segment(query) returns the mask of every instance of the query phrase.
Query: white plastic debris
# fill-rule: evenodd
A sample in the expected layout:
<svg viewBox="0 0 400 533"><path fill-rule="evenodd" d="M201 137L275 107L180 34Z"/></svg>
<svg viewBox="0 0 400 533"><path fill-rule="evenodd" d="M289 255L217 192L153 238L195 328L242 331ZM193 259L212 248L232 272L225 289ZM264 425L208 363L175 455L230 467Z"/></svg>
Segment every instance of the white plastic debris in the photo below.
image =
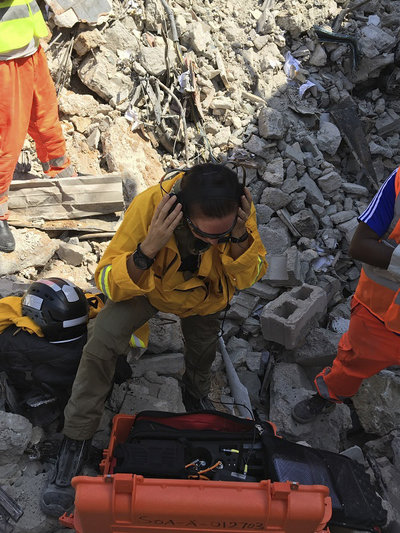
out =
<svg viewBox="0 0 400 533"><path fill-rule="evenodd" d="M178 78L180 89L179 87L180 92L184 93L187 92L195 92L195 89L191 83L190 70L183 72Z"/></svg>
<svg viewBox="0 0 400 533"><path fill-rule="evenodd" d="M309 80L302 84L299 88L299 94L302 99L308 90L313 95L311 96L317 97L318 91L318 90L315 84Z"/></svg>
<svg viewBox="0 0 400 533"><path fill-rule="evenodd" d="M334 260L334 256L332 255L326 255L328 256L319 257L315 259L312 263L313 267L314 272L326 272L328 269L332 264Z"/></svg>
<svg viewBox="0 0 400 533"><path fill-rule="evenodd" d="M288 78L294 80L300 68L300 62L295 59L290 52L285 53L285 58L284 71L285 73Z"/></svg>
<svg viewBox="0 0 400 533"><path fill-rule="evenodd" d="M132 123L131 128L132 132L138 129L142 124L142 122L139 117L138 113L130 106L129 107L125 113L124 117L130 122Z"/></svg>

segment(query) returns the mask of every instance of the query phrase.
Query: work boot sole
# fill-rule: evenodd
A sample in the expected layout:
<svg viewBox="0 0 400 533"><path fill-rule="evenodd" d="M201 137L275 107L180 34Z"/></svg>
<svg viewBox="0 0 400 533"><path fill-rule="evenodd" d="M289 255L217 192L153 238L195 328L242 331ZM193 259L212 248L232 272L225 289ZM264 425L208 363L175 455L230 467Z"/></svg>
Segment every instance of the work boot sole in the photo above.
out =
<svg viewBox="0 0 400 533"><path fill-rule="evenodd" d="M306 424L312 422L318 417L330 413L335 409L336 405L335 403L332 403L332 405L329 405L325 408L319 413L312 415L310 413L310 416L306 418L296 414L295 410L296 406L292 409L291 414L292 418L297 422L301 424Z"/></svg>
<svg viewBox="0 0 400 533"><path fill-rule="evenodd" d="M44 514L53 517L58 518L66 512L72 511L74 505L75 491L72 486L64 487L60 487L51 482L40 497L40 507Z"/></svg>

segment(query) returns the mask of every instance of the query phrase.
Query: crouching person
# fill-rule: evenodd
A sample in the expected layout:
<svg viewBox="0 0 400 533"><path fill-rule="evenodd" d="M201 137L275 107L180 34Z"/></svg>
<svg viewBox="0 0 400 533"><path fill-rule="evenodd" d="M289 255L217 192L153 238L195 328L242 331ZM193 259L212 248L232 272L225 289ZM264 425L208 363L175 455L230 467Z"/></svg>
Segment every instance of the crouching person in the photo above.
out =
<svg viewBox="0 0 400 533"><path fill-rule="evenodd" d="M74 492L70 484L71 479L80 472L89 443L99 424L103 412L105 400L110 390L118 354L127 353L132 332L137 330L159 311L173 313L180 317L185 346L185 372L183 376L183 401L188 411L214 408L208 397L210 386L210 369L215 357L220 324L218 315L228 304L237 289L249 287L264 275L267 267L265 250L257 230L256 215L249 190L239 183L237 174L223 165L201 164L145 190L133 200L126 213L123 222L108 247L96 270L96 283L109 299L99 314L84 350L70 399L65 410L64 439L55 468L41 499L42 511L53 516L59 516L74 504Z"/></svg>

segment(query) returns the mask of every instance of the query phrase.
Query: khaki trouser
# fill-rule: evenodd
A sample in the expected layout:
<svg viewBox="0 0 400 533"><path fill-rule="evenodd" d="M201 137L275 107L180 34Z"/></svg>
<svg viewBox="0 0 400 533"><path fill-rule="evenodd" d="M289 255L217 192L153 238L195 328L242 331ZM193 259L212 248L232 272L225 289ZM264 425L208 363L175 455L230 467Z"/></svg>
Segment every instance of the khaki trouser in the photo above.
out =
<svg viewBox="0 0 400 533"><path fill-rule="evenodd" d="M111 389L118 355L128 353L130 335L159 311L150 304L146 297L140 296L130 300L119 302L108 301L94 321L94 326L89 333L88 341L83 350L82 357L73 386L71 397L65 409L64 434L70 438L80 440L90 439L98 428L103 411L106 398ZM208 394L210 387L210 368L215 357L219 326L218 313L205 316L193 316L181 319L181 325L185 343L185 372L182 380L196 398L201 398Z"/></svg>

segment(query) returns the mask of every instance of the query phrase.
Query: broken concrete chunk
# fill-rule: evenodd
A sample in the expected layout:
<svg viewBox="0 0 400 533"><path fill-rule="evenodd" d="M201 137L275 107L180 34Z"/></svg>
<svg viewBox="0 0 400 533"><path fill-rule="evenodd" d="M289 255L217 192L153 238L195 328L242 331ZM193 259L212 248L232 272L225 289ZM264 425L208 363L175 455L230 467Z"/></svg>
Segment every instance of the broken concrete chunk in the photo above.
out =
<svg viewBox="0 0 400 533"><path fill-rule="evenodd" d="M70 265L77 266L81 265L84 259L86 254L85 249L81 246L68 243L61 241L57 252L58 257L63 260Z"/></svg>
<svg viewBox="0 0 400 533"><path fill-rule="evenodd" d="M137 194L152 185L158 183L164 173L164 171L161 165L158 153L154 150L149 142L144 141L140 135L130 130L129 124L123 117L119 117L114 122L101 136L101 140L105 157L110 171L116 171L126 173L126 177L132 181L131 194L130 201Z"/></svg>
<svg viewBox="0 0 400 533"><path fill-rule="evenodd" d="M284 137L285 131L283 116L281 112L271 108L265 107L260 110L258 121L258 127L260 135L266 139L280 139Z"/></svg>
<svg viewBox="0 0 400 533"><path fill-rule="evenodd" d="M319 222L311 210L307 209L303 209L291 217L291 222L296 229L303 237L314 238L319 228Z"/></svg>
<svg viewBox="0 0 400 533"><path fill-rule="evenodd" d="M29 229L13 229L13 233L16 243L16 247L14 252L5 254L3 253L0 254L0 276L12 274L29 267L42 267L47 264L58 248L59 244L56 239L50 239L46 233L31 228Z"/></svg>
<svg viewBox="0 0 400 533"><path fill-rule="evenodd" d="M74 42L74 49L79 56L83 56L91 50L100 47L105 41L104 36L96 29L92 29L94 30L81 32L77 37Z"/></svg>
<svg viewBox="0 0 400 533"><path fill-rule="evenodd" d="M327 55L324 48L318 43L316 46L314 51L311 56L309 61L311 65L318 66L322 66L326 65L327 61Z"/></svg>
<svg viewBox="0 0 400 533"><path fill-rule="evenodd" d="M323 192L328 194L332 193L337 190L342 186L342 180L340 176L337 172L333 171L328 171L328 173L324 174L319 178L317 178L317 182L319 187Z"/></svg>
<svg viewBox="0 0 400 533"><path fill-rule="evenodd" d="M379 373L371 377L363 382L358 393L352 399L361 423L366 432L379 435L385 435L397 428L400 415L400 403L398 400L400 396L400 376L396 373L389 370L384 370Z"/></svg>
<svg viewBox="0 0 400 533"><path fill-rule="evenodd" d="M25 418L17 414L0 411L0 465L5 465L9 463L16 462L21 457L30 441L32 434L32 424Z"/></svg>
<svg viewBox="0 0 400 533"><path fill-rule="evenodd" d="M286 157L290 159L296 163L301 165L304 164L304 155L301 148L299 143L297 142L296 142L292 144L287 144L285 151L285 153Z"/></svg>
<svg viewBox="0 0 400 533"><path fill-rule="evenodd" d="M167 64L165 58L165 48L160 46L152 47L148 47L142 46L138 57L141 65L149 74L154 76L159 77L164 75L167 69Z"/></svg>
<svg viewBox="0 0 400 533"><path fill-rule="evenodd" d="M307 196L306 197L307 202L311 205L317 205L321 207L325 205L325 201L322 193L315 181L311 179L306 172L298 182L299 187L303 188Z"/></svg>
<svg viewBox="0 0 400 533"><path fill-rule="evenodd" d="M78 69L78 75L82 82L90 89L108 102L112 99L117 100L119 95L127 91L132 91L133 83L129 77L122 73L117 71L117 57L111 52L104 53L95 51L83 60Z"/></svg>
<svg viewBox="0 0 400 533"><path fill-rule="evenodd" d="M264 300L270 301L275 299L278 295L281 290L277 287L272 287L267 283L263 281L259 281L243 291L258 297Z"/></svg>
<svg viewBox="0 0 400 533"><path fill-rule="evenodd" d="M342 140L342 137L340 132L336 125L330 122L323 122L317 134L317 140L318 146L320 150L327 153L332 156L336 153L339 147Z"/></svg>
<svg viewBox="0 0 400 533"><path fill-rule="evenodd" d="M304 367L322 367L331 365L337 353L337 346L342 334L321 328L314 328L308 333L305 344L291 353L291 356L295 362Z"/></svg>
<svg viewBox="0 0 400 533"><path fill-rule="evenodd" d="M266 249L270 253L283 253L291 245L289 232L287 228L279 219L273 218L268 225L260 225L258 229L262 241Z"/></svg>
<svg viewBox="0 0 400 533"><path fill-rule="evenodd" d="M234 320L239 320L243 321L250 316L251 313L258 302L258 298L250 294L244 292L240 292L233 297L230 303L230 307L227 313L227 317Z"/></svg>
<svg viewBox="0 0 400 533"><path fill-rule="evenodd" d="M268 205L274 212L286 206L290 203L291 199L290 195L277 188L273 187L266 187L264 190L260 199L260 203Z"/></svg>
<svg viewBox="0 0 400 533"><path fill-rule="evenodd" d="M301 271L300 258L296 247L292 246L283 254L277 255L267 254L268 268L266 273L263 277L262 280L274 287L291 287L301 285L303 281Z"/></svg>
<svg viewBox="0 0 400 533"><path fill-rule="evenodd" d="M283 159L280 157L274 159L266 165L266 169L262 176L262 179L272 186L275 187L282 185L284 181L284 172Z"/></svg>
<svg viewBox="0 0 400 533"><path fill-rule="evenodd" d="M353 183L345 182L344 181L341 185L342 190L346 193L355 195L360 196L366 196L370 195L370 194L369 190L365 187L361 185Z"/></svg>
<svg viewBox="0 0 400 533"><path fill-rule="evenodd" d="M135 55L140 49L140 40L133 32L128 30L123 22L116 20L104 31L104 46L108 49L115 53L122 51L131 55Z"/></svg>
<svg viewBox="0 0 400 533"><path fill-rule="evenodd" d="M103 112L106 110L112 110L112 108L108 106L99 104L99 103L93 96L86 94L84 95L75 93L65 89L61 93L59 99L59 108L62 113L73 116L79 115L81 117L90 117L92 120L99 112Z"/></svg>
<svg viewBox="0 0 400 533"><path fill-rule="evenodd" d="M111 3L107 0L86 1L82 2L75 0L45 0L52 11L55 24L60 27L65 27L70 28L79 22L81 22L96 25L105 22L106 18L105 18L112 9Z"/></svg>
<svg viewBox="0 0 400 533"><path fill-rule="evenodd" d="M209 46L213 44L212 38L207 25L201 22L193 22L188 25L184 31L181 36L182 43L186 46L193 49L197 53L201 55L207 50Z"/></svg>
<svg viewBox="0 0 400 533"><path fill-rule="evenodd" d="M256 135L251 135L250 140L243 144L244 148L250 152L251 153L264 157L267 155L267 151L270 146L265 140Z"/></svg>

